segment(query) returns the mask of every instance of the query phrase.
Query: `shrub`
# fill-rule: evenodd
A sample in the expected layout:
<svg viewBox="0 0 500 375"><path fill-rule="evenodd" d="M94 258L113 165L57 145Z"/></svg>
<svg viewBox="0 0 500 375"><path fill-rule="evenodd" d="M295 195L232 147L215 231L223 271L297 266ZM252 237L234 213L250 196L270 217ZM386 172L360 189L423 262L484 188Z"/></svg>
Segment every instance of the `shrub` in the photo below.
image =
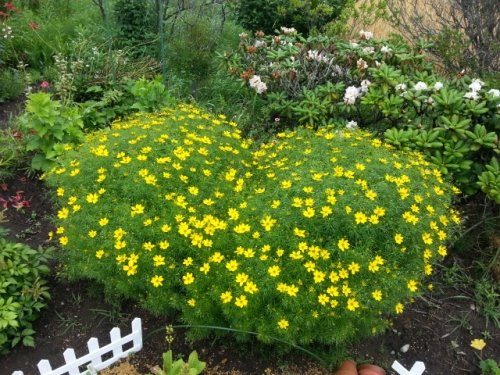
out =
<svg viewBox="0 0 500 375"><path fill-rule="evenodd" d="M35 170L45 170L50 168L53 164L58 156L62 154L65 143L78 143L83 134L82 130L83 124L78 108L74 107L65 106L56 100L51 100L50 94L40 92L29 95L26 107L26 112L18 120L21 128L25 134L26 138L26 151L34 151L35 154L31 162L31 167Z"/></svg>
<svg viewBox="0 0 500 375"><path fill-rule="evenodd" d="M282 26L293 27L305 34L315 31L322 30L326 25L334 20L340 15L341 11L347 0L296 1L272 0L237 0L231 4L235 13L236 18L246 29L255 31L259 30L267 33L271 33L276 29Z"/></svg>
<svg viewBox="0 0 500 375"><path fill-rule="evenodd" d="M254 102L249 102L248 107L254 108L253 123L263 127L266 132L304 125L317 127L334 123L365 128L384 136L387 141L399 147L421 151L440 168L441 172L453 176L458 186L467 194L475 194L480 187L490 198L500 202L499 187L491 178L483 178L488 187L478 181L493 157L499 153L498 139L500 91L490 88L479 79L466 76L448 80L433 73L432 67L420 52L413 50L400 40L374 40L371 33L363 31L358 42L346 42L321 35L304 39L293 30L283 29L279 35L253 38L243 35L240 50L225 55L227 71L246 86L254 95Z"/></svg>
<svg viewBox="0 0 500 375"><path fill-rule="evenodd" d="M7 242L4 238L0 238L0 352L4 354L19 343L28 346L34 346L33 329L32 324L38 317L40 311L46 307L46 303L50 296L46 282L43 277L50 272L47 264L50 258L50 249L42 249L34 250L25 245Z"/></svg>
<svg viewBox="0 0 500 375"><path fill-rule="evenodd" d="M3 182L14 175L16 170L23 162L26 157L25 145L23 141L23 137L20 131L10 127L6 129L0 129L0 182Z"/></svg>
<svg viewBox="0 0 500 375"><path fill-rule="evenodd" d="M278 134L273 142L254 147L242 138L235 124L184 105L157 115L138 114L126 121L115 122L112 127L87 136L85 143L61 157L60 164L44 177L56 192L58 203L56 239L61 246L65 275L74 278L89 278L102 282L109 294L135 299L159 315L178 310L188 324L218 325L257 332L261 340L267 341L271 335L304 345L314 342L337 343L381 331L392 313L401 313L405 304L425 289L424 277L432 273L433 264L446 254L445 242L460 219L450 207L450 187L443 179L440 172L416 153L404 154L362 132L336 132L331 127L316 132L306 129Z"/></svg>

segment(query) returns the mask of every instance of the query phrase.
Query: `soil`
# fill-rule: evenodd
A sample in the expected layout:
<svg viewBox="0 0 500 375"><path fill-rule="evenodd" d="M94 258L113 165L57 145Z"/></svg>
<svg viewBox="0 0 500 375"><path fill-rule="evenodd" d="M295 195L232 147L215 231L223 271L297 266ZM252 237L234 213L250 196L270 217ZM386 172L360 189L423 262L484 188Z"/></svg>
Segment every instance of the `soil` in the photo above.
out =
<svg viewBox="0 0 500 375"><path fill-rule="evenodd" d="M348 356L358 361L375 363L385 368L388 374L397 374L389 368L396 359L409 370L416 361L424 362L427 369L424 374L442 375L455 374L480 374L479 361L486 358L500 359L500 329L485 319L480 310L474 303L474 292L470 290L441 284L437 275L434 292L419 298L400 315L396 317L391 328L381 335L351 346ZM100 373L110 375L139 375L149 373L151 366L161 365L161 355L167 348L164 336L164 327L168 324L177 324L176 317L155 317L132 302L126 302L117 307L105 301L99 287L89 282L71 282L58 278L58 265L54 263L50 281L52 299L34 326L36 347L31 348L18 345L8 354L0 356L0 375L9 375L16 370L23 370L25 375L39 375L36 365L41 359L48 359L54 369L64 364L62 352L71 346L79 357L87 353L86 342L92 337L97 337L102 346L109 342L109 332L113 326L120 326L124 335L130 332L130 323L134 317L141 317L143 325L144 348L125 361ZM186 339L184 330L175 328L173 348L174 355L187 357L192 350L197 350L200 359L208 363L204 375L290 374L320 375L333 373L302 352L296 351L283 355L253 342L243 344L235 342L231 336L189 343ZM35 248L48 245L48 232L53 229L50 218L53 212L50 198L42 182L34 176L28 177L20 175L8 181L0 181L0 197L7 200L21 190L25 200L29 201L29 206L17 210L10 205L4 212L6 222L0 225L10 230L8 238L13 241L25 243ZM488 345L480 352L470 347L471 339L484 338ZM311 348L325 357L328 351L324 348ZM449 257L449 264L454 262L465 263L459 257ZM0 108L0 122L10 117L1 115L5 106Z"/></svg>

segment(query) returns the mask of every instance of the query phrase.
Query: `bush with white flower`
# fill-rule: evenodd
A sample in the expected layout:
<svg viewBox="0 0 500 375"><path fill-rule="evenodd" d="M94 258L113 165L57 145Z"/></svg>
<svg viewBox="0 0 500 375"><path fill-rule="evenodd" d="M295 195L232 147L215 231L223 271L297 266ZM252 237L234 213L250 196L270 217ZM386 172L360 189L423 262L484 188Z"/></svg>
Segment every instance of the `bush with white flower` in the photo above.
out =
<svg viewBox="0 0 500 375"><path fill-rule="evenodd" d="M397 147L420 150L446 174L452 175L459 187L469 196L480 189L495 201L500 202L500 172L496 158L500 153L498 135L500 129L499 90L488 86L483 80L466 76L450 79L434 74L431 65L420 50L414 50L400 40L377 40L369 31L361 31L359 40L348 42L323 35L304 37L297 33L286 33L282 30L275 35L255 34L260 43L258 49L251 37L242 38L239 50L225 54L225 62L229 73L237 79L248 80L255 75L259 77L259 85L266 85L266 90L259 90L259 105L251 107L253 132L281 130L306 125L316 128L331 124L342 127L354 120L360 128L372 130ZM280 118L279 124L273 121Z"/></svg>

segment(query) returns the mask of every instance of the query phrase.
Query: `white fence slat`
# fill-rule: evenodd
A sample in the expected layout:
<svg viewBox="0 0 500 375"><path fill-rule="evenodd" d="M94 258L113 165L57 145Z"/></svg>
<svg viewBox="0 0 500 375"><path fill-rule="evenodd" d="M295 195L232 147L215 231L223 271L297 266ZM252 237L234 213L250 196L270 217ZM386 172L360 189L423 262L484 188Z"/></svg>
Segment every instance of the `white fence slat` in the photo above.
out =
<svg viewBox="0 0 500 375"><path fill-rule="evenodd" d="M119 328L118 327L114 327L110 332L110 337L112 345L113 343L112 347L113 357L119 357L123 354L122 346L117 344L121 339L121 332Z"/></svg>
<svg viewBox="0 0 500 375"><path fill-rule="evenodd" d="M47 360L41 360L38 364L37 366L39 370L40 374L44 375L47 374L52 371L52 368L49 361Z"/></svg>
<svg viewBox="0 0 500 375"><path fill-rule="evenodd" d="M91 353L95 353L99 350L99 346L98 339L93 337L87 342L88 352ZM91 359L91 365L94 367L98 365L102 362L102 357L103 356L99 355Z"/></svg>
<svg viewBox="0 0 500 375"><path fill-rule="evenodd" d="M77 362L77 358L75 352L71 347L63 352L63 356L67 364L75 363ZM80 375L80 372L78 366L74 366L69 369L69 375Z"/></svg>
<svg viewBox="0 0 500 375"><path fill-rule="evenodd" d="M120 329L116 327L110 331L111 342L100 349L97 338L91 338L87 343L89 353L77 359L73 349L67 349L63 354L66 364L54 370L52 368L48 360L42 360L38 363L38 367L40 375L62 375L68 373L71 375L85 375L90 371L91 374L108 367L115 362L126 357L131 353L140 351L143 345L142 340L142 322L140 318L135 318L132 322L132 332L124 337L121 337ZM130 342L134 343L132 347L124 351L122 346ZM112 352L112 357L102 362L102 356ZM22 371L16 371L11 375L24 375ZM80 371L79 367L87 365L88 370Z"/></svg>

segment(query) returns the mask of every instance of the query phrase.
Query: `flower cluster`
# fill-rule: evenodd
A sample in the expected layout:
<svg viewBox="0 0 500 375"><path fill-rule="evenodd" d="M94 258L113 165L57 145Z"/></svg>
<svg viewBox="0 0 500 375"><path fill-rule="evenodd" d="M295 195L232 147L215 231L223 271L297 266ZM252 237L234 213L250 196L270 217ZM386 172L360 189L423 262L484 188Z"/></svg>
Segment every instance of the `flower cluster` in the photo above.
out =
<svg viewBox="0 0 500 375"><path fill-rule="evenodd" d="M249 86L255 90L257 94L261 94L265 92L267 89L267 85L261 80L260 76L256 75L253 75L249 80Z"/></svg>
<svg viewBox="0 0 500 375"><path fill-rule="evenodd" d="M446 255L445 243L460 220L457 213L449 208L452 187L446 183L439 172L418 154L404 155L361 131L337 132L332 128L279 133L272 142L256 146L242 138L238 127L223 116L212 116L192 106L183 105L158 115L140 114L89 136L78 150L69 150L46 178L53 187L60 205L54 237L63 249L66 271L74 277L88 277L103 282L110 292L138 299L147 307L159 313L178 309L189 324L212 324L279 336L299 343L343 341L377 332L386 327L385 313L402 313L405 304L425 288L424 276L432 274L434 264Z"/></svg>

